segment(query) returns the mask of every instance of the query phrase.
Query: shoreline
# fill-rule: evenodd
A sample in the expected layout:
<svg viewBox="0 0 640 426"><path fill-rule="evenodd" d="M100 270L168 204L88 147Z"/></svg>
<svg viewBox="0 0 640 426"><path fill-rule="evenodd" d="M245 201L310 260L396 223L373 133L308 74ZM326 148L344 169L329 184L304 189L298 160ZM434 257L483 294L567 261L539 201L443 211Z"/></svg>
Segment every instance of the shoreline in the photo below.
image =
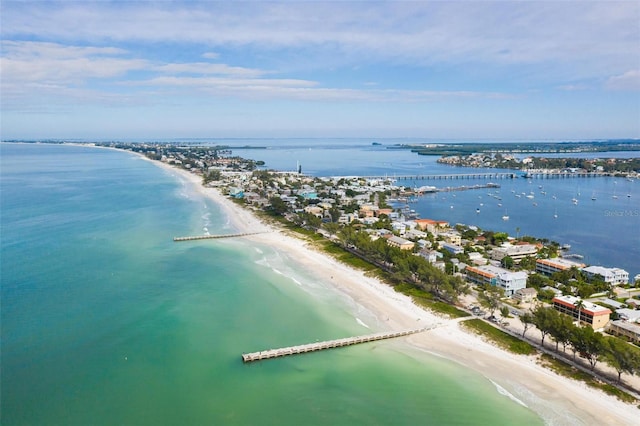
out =
<svg viewBox="0 0 640 426"><path fill-rule="evenodd" d="M536 357L511 354L486 342L481 337L464 331L456 320L444 319L415 304L408 296L395 292L391 286L337 261L328 255L310 247L308 243L264 222L249 210L236 205L216 189L203 186L200 177L187 171L138 155L142 158L171 173L175 173L190 182L195 189L218 205L236 232L267 232L243 237L289 254L297 266L313 271L319 276L332 276L327 282L375 315L378 321L374 327L389 331L441 323L439 328L405 338L408 344L424 353L448 359L483 376L494 384L497 391L532 410L547 424L562 425L592 424L599 423L605 424L634 425L640 414L637 407L623 402L583 383L560 375L536 363Z"/></svg>

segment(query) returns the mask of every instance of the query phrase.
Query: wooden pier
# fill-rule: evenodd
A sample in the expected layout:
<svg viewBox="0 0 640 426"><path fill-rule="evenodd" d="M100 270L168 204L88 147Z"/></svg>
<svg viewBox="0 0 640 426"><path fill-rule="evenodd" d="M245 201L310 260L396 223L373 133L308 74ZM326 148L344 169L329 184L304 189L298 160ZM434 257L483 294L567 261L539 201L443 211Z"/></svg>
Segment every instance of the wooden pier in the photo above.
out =
<svg viewBox="0 0 640 426"><path fill-rule="evenodd" d="M301 345L268 350L257 352L242 354L242 359L245 363L274 358L282 357L290 355L300 354L341 347L364 343L381 340L405 336L426 331L437 327L435 324L434 326L395 332L386 332L360 336L351 337L334 340L312 343Z"/></svg>
<svg viewBox="0 0 640 426"><path fill-rule="evenodd" d="M173 240L174 242L191 241L197 240L214 239L241 237L260 234L265 232L252 232L250 233L238 233L234 234L212 235L200 235L196 236L174 237Z"/></svg>

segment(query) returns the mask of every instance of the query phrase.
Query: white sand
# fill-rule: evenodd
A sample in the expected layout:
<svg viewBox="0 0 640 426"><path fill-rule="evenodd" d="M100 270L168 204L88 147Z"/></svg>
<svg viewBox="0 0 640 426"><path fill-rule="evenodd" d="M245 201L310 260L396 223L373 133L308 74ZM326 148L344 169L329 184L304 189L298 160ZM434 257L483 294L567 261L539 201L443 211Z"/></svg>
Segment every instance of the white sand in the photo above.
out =
<svg viewBox="0 0 640 426"><path fill-rule="evenodd" d="M349 295L356 302L377 316L380 324L385 325L388 330L400 330L440 323L444 325L436 329L407 337L408 342L421 349L459 363L478 372L501 387L541 416L547 424L558 425L640 425L640 409L587 386L583 383L560 376L536 364L534 357L519 356L502 350L485 342L477 336L462 330L457 321L444 319L415 305L410 298L396 292L389 286L339 262L327 255L311 248L302 240L292 237L262 222L248 210L236 205L216 189L202 187L201 178L188 172L157 162L153 162L189 179L198 188L220 206L238 232L271 232L246 237L289 254L300 266L316 272L318 276L333 277L330 281L340 290Z"/></svg>

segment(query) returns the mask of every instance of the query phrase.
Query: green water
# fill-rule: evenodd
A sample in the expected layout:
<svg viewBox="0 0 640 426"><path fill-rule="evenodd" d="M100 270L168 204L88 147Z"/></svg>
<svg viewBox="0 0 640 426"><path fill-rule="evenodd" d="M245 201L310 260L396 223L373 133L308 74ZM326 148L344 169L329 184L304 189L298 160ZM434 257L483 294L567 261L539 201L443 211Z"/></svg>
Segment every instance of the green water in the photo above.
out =
<svg viewBox="0 0 640 426"><path fill-rule="evenodd" d="M451 362L412 350L399 339L243 365L240 354L246 352L372 332L356 322L356 317L375 327L372 316L329 287L329 279L303 270L290 256L242 239L173 243L172 236L198 234L206 226L212 233L229 230L218 209L183 182L151 164L123 153L77 147L2 145L2 424L63 425L115 424L134 425L234 424L315 425L390 424L469 425L543 424L536 414L499 393L491 382Z"/></svg>

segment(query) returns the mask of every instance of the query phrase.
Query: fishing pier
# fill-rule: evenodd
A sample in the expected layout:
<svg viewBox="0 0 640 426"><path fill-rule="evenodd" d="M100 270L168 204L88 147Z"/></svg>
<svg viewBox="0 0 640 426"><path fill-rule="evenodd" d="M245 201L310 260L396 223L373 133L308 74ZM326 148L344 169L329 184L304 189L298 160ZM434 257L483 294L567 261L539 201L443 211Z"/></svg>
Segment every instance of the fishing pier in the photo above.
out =
<svg viewBox="0 0 640 426"><path fill-rule="evenodd" d="M197 240L214 239L232 238L237 237L241 237L260 234L265 232L251 232L249 233L223 234L224 235L200 235L194 236L174 237L173 240L174 242L193 241Z"/></svg>
<svg viewBox="0 0 640 426"><path fill-rule="evenodd" d="M385 332L326 341L312 343L282 348L242 354L242 359L244 363L299 354L359 344L375 341L405 336L422 332L435 328L436 325L430 327L420 328L394 332Z"/></svg>

